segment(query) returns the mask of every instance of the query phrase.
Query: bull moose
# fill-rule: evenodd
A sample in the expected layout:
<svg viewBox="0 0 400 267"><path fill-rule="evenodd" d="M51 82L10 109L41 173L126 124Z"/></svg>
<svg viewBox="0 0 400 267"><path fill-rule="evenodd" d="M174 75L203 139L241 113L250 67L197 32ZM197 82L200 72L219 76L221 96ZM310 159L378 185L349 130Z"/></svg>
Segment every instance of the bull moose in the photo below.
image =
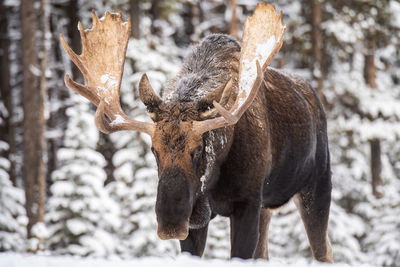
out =
<svg viewBox="0 0 400 267"><path fill-rule="evenodd" d="M159 178L155 208L158 226L157 235L162 239L180 239L181 250L201 257L204 251L209 221L217 215L229 217L231 224L231 257L250 258L268 258L267 235L272 210L294 199L305 227L314 258L321 261L332 262L332 252L327 232L331 195L331 174L325 112L316 93L307 82L300 78L267 66L280 48L285 27L281 23L282 12L278 15L273 6L264 3L257 6L252 17L246 18L241 45L229 35L215 34L204 38L187 56L181 71L167 84L163 98L158 97L144 73L139 84L139 95L154 123L142 122L129 118L120 107L119 92L130 29L130 21L123 22L121 14L108 13L100 20L93 11L93 28L85 30L78 24L82 42L82 55L76 55L66 43L62 35L60 37L63 47L85 77L86 85L77 84L66 73L65 84L71 89L85 97L97 106L94 122L101 132L110 133L122 130L136 130L150 135L152 142L151 149L157 162Z"/></svg>

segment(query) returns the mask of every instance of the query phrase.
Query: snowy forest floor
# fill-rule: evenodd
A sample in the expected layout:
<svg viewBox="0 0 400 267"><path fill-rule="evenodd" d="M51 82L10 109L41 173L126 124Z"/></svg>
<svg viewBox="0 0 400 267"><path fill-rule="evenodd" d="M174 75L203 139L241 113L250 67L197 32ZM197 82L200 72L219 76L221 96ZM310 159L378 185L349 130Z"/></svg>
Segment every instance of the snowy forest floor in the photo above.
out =
<svg viewBox="0 0 400 267"><path fill-rule="evenodd" d="M313 261L309 259L285 259L275 258L269 261L261 260L245 260L235 259L231 260L211 259L202 259L187 255L181 255L174 257L145 257L128 260L115 259L93 258L88 257L84 258L73 256L55 256L37 255L25 254L5 253L0 255L0 267L68 267L72 266L77 267L112 267L116 266L121 267L140 267L144 266L159 267L167 267L171 266L176 267L198 267L206 265L209 267L235 267L239 266L270 267L303 267L307 266L316 267L328 266L335 267L346 267L350 266L365 267L371 267L374 265L362 264L358 263L353 265L342 263L329 264Z"/></svg>

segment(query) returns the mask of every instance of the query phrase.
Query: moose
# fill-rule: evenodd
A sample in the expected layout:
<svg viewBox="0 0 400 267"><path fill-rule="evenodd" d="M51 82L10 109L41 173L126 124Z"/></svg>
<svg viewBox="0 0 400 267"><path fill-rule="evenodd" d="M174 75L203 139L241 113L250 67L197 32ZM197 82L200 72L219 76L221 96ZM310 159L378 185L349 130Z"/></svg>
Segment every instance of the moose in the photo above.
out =
<svg viewBox="0 0 400 267"><path fill-rule="evenodd" d="M82 55L76 55L60 35L61 42L67 53L85 77L86 85L78 84L66 73L65 80L67 87L80 94L96 105L95 124L100 131L106 134L122 130L134 130L150 135L152 143L151 149L157 162L159 178L155 208L158 226L157 233L161 239L180 239L181 250L201 257L204 251L209 223L216 215L229 217L231 225L231 257L248 258L268 258L267 236L272 210L281 206L293 199L302 218L314 258L320 261L332 262L332 252L327 232L331 195L331 176L326 119L322 104L313 88L303 79L268 66L274 56L280 49L285 28L281 23L282 12L276 14L275 7L264 2L257 5L252 17L248 17L244 26L242 44L226 34L214 34L204 38L187 56L180 72L167 85L162 99L152 89L145 73L139 83L139 95L153 123L137 121L128 117L120 106L119 93L130 30L130 21L123 22L121 14L107 13L100 20L93 11L93 28L84 30L79 21L78 26L82 41Z"/></svg>

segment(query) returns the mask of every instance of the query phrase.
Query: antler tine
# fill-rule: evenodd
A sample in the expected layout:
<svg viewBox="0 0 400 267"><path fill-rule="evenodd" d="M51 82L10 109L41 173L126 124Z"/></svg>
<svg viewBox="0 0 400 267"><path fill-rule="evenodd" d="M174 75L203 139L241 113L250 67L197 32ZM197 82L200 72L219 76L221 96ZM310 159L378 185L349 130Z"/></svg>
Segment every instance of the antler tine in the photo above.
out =
<svg viewBox="0 0 400 267"><path fill-rule="evenodd" d="M233 84L233 77L232 77L225 86L225 88L221 97L221 98L218 103L222 106L226 106L224 105L228 104L230 98L232 94Z"/></svg>
<svg viewBox="0 0 400 267"><path fill-rule="evenodd" d="M66 74L64 78L64 81L67 87L71 89L77 93L83 96L97 106L98 106L100 102L100 98L92 91L86 86L80 84L72 80L68 74Z"/></svg>
<svg viewBox="0 0 400 267"><path fill-rule="evenodd" d="M106 134L110 134L111 133L116 131L111 127L111 123L108 122L104 115L105 111L104 110L104 102L100 102L96 111L95 116L95 124L98 129L102 132Z"/></svg>
<svg viewBox="0 0 400 267"><path fill-rule="evenodd" d="M62 45L64 49L70 57L71 59L74 63L79 69L84 76L89 74L86 68L81 61L79 57L69 46L66 42L62 34L60 34L60 40Z"/></svg>
<svg viewBox="0 0 400 267"><path fill-rule="evenodd" d="M97 106L100 102L100 98L92 91L87 87L72 80L68 74L66 74L64 78L64 81L67 87L71 89L77 93L80 94L92 102ZM64 49L70 57L71 59L79 69L84 76L88 75L88 72L86 68L82 62L79 57L69 46L66 42L62 34L60 34L60 40L62 45Z"/></svg>
<svg viewBox="0 0 400 267"><path fill-rule="evenodd" d="M232 78L228 80L228 82L222 85L216 89L215 90L214 92L217 92L223 88L222 95L219 100L218 104L223 107L226 106L231 98L234 86L233 85L233 76ZM213 109L209 110L206 111L201 114L201 118L202 118L206 119L214 116L218 114L218 110L214 107ZM214 104L215 99L216 98L212 99ZM221 94L217 94L218 96ZM206 99L208 96L207 94L207 96Z"/></svg>
<svg viewBox="0 0 400 267"><path fill-rule="evenodd" d="M103 18L99 19L96 15L92 10L93 27L85 30L79 21L78 28L80 33L82 44L82 53L78 56L74 52L67 44L61 34L60 36L61 44L71 59L80 70L85 78L86 85L82 85L73 81L67 74L65 77L65 82L68 87L86 98L98 107L95 117L95 123L99 130L105 133L109 133L121 130L136 130L152 135L154 130L154 125L149 123L141 122L131 119L122 111L119 98L120 88L125 58L130 32L130 20L123 22L121 13L117 14L107 12ZM111 122L107 121L106 115Z"/></svg>
<svg viewBox="0 0 400 267"><path fill-rule="evenodd" d="M99 22L99 19L96 14L94 10L93 9L91 13L92 15L93 27L96 27Z"/></svg>
<svg viewBox="0 0 400 267"><path fill-rule="evenodd" d="M261 85L263 78L263 73L260 65L257 59L256 63L257 69L257 77L254 82L251 90L248 97L242 105L238 106L239 97L237 97L235 103L232 108L228 111L217 102L213 100L213 104L215 108L222 116L216 118L203 121L197 121L193 122L193 128L195 132L200 135L206 132L211 130L236 124L243 114L252 103L256 96Z"/></svg>
<svg viewBox="0 0 400 267"><path fill-rule="evenodd" d="M235 124L250 106L254 100L263 79L263 74L269 64L274 56L279 50L282 44L282 39L285 28L281 23L282 13L276 14L275 7L265 2L257 5L252 17L247 17L244 27L242 42L242 48L240 57L239 78L239 91L235 103L229 112L215 101L213 103L215 108L222 115L220 117L203 121L197 121L193 123L193 128L200 134L218 128ZM263 64L261 68L260 64L260 60Z"/></svg>
<svg viewBox="0 0 400 267"><path fill-rule="evenodd" d="M136 121L131 119L127 116L125 114L117 115L116 119L110 123L107 120L105 116L106 111L104 102L100 102L100 103L96 111L95 118L95 124L98 129L103 133L108 134L119 131L124 130L132 130L132 128L138 131L147 133L152 135L155 126L151 123L143 122Z"/></svg>

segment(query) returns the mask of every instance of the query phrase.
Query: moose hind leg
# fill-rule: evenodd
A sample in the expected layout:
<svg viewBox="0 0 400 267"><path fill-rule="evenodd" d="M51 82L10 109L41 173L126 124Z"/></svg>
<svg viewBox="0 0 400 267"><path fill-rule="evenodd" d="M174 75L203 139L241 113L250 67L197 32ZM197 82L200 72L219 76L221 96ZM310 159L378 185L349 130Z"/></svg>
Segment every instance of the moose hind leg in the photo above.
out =
<svg viewBox="0 0 400 267"><path fill-rule="evenodd" d="M198 229L189 229L189 233L188 237L184 240L180 241L181 251L182 252L188 252L193 255L201 257L204 251L207 237L208 227L208 223L205 227Z"/></svg>
<svg viewBox="0 0 400 267"><path fill-rule="evenodd" d="M259 229L259 237L256 249L253 258L257 259L258 258L268 259L269 258L268 253L268 231L272 213L269 209L266 209L262 208L260 212Z"/></svg>
<svg viewBox="0 0 400 267"><path fill-rule="evenodd" d="M300 214L307 233L313 256L316 260L324 262L332 262L332 251L330 242L328 236L328 230L327 232L331 195L331 191L330 178L321 185L313 187L314 186L307 187L301 192L294 197L294 201Z"/></svg>

